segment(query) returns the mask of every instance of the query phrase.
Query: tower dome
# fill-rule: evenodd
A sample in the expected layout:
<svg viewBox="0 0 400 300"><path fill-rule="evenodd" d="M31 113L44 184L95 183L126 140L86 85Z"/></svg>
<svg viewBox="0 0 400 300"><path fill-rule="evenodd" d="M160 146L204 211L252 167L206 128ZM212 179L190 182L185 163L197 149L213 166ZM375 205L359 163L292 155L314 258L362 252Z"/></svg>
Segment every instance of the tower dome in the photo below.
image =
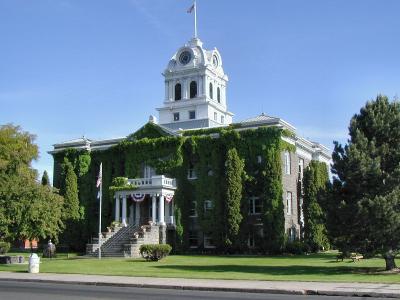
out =
<svg viewBox="0 0 400 300"><path fill-rule="evenodd" d="M204 49L201 39L193 38L177 50L170 60L163 74L165 78L165 98L163 103L163 107L158 108L159 114L159 123L172 129L190 129L223 126L229 125L232 121L233 114L227 111L226 94L226 89L228 80L228 76L224 73L221 55L217 49L209 50Z"/></svg>

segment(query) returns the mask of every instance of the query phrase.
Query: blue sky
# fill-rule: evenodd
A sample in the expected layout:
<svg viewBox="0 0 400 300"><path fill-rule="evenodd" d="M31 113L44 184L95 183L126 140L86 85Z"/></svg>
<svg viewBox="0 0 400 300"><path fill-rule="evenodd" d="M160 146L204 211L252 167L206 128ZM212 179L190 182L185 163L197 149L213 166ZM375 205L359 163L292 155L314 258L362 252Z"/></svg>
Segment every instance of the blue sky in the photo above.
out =
<svg viewBox="0 0 400 300"><path fill-rule="evenodd" d="M84 136L95 139L125 136L141 127L162 103L164 90L162 73L171 57L193 34L192 15L185 13L192 0L0 0L0 124L13 123L36 135L41 157L33 166L41 172L46 169L52 174L52 158L47 152L55 143ZM346 141L349 118L368 100L382 93L394 99L400 92L400 0L258 0L240 1L218 0L198 0L198 17L199 35L207 49L217 47L221 52L225 71L230 79L228 90L228 105L237 121L263 113L281 117L296 127L300 135L322 143L331 148L333 140Z"/></svg>

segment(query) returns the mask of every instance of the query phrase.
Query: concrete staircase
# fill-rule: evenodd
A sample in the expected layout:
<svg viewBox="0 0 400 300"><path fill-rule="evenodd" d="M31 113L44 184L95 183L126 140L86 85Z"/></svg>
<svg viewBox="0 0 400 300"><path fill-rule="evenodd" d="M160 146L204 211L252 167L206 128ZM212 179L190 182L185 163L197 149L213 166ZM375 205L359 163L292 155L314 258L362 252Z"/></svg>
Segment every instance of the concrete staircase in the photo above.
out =
<svg viewBox="0 0 400 300"><path fill-rule="evenodd" d="M103 236L101 246L101 253L102 257L140 257L139 249L141 244L158 244L160 241L159 226L155 225L145 225L140 227L132 225L127 225L127 226L115 228L113 233L103 233ZM93 244L86 244L86 255L97 257L98 256L99 248L98 238L93 238Z"/></svg>

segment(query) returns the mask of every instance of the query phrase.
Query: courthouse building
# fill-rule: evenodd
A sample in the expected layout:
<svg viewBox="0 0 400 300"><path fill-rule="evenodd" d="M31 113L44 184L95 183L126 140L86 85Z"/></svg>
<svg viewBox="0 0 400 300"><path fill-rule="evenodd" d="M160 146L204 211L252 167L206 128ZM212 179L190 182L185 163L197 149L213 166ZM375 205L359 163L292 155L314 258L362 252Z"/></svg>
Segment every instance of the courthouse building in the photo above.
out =
<svg viewBox="0 0 400 300"><path fill-rule="evenodd" d="M234 114L228 110L228 75L224 72L222 55L217 49L207 50L200 39L193 38L176 51L168 63L164 72L165 95L157 109L159 118L150 115L149 122L125 138L94 140L83 138L56 144L51 152L54 157L54 186L61 187L63 178L62 163L65 156L74 163L78 174L79 164L83 154L87 159L86 175L78 176L81 205L86 207L87 235L96 236L97 208L95 184L100 162L103 164L103 227L102 247L103 255L116 256L136 256L138 245L150 242L169 243L182 250L205 249L218 249L224 246L220 241L226 234L227 190L229 186L226 170L228 150L234 148L244 163L244 174L242 184L240 228L234 243L239 252L263 247L263 240L272 238L268 233L272 215L289 240L300 238L303 219L302 213L301 182L304 168L313 160L329 164L331 158L329 150L321 144L297 136L295 127L281 118L262 113L244 120L234 121ZM98 255L98 240L94 239L88 246L88 254ZM116 188L112 182L117 177L127 178L124 184ZM107 230L112 221L115 228ZM274 205L277 196L281 204ZM273 187L279 181L279 190Z"/></svg>

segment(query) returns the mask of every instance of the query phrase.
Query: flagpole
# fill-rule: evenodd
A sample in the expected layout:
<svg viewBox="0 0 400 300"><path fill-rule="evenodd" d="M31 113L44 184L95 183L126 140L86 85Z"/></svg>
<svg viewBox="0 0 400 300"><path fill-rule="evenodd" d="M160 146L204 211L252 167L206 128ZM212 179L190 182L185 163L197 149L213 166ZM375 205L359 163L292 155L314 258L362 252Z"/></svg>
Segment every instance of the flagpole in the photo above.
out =
<svg viewBox="0 0 400 300"><path fill-rule="evenodd" d="M102 242L101 223L102 205L102 179L101 177L100 185L100 189L99 194L100 192L99 199L99 224L98 241L99 245L98 252L98 259L101 259L101 250ZM102 162L100 165L100 169L99 176L103 177L102 176Z"/></svg>
<svg viewBox="0 0 400 300"><path fill-rule="evenodd" d="M195 32L194 33L194 37L197 38L197 7L196 0L194 2L194 28Z"/></svg>

